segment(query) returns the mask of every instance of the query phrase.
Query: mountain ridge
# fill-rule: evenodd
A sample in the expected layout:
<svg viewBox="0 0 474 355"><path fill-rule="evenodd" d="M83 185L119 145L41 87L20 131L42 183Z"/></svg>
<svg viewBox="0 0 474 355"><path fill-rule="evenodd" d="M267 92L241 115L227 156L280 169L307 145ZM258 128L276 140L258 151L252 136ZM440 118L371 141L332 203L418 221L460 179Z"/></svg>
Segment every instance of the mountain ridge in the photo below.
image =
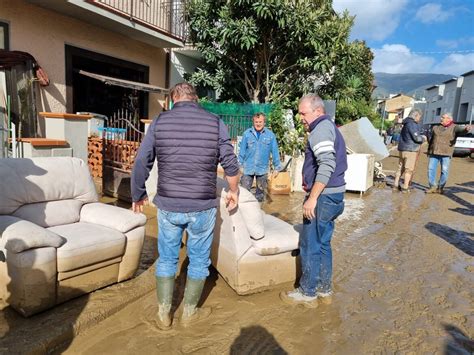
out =
<svg viewBox="0 0 474 355"><path fill-rule="evenodd" d="M425 96L425 89L430 86L438 84L457 76L449 74L417 73L395 74L378 72L374 74L375 82L377 86L372 95L375 98L387 97L391 94L396 94L401 93L420 98Z"/></svg>

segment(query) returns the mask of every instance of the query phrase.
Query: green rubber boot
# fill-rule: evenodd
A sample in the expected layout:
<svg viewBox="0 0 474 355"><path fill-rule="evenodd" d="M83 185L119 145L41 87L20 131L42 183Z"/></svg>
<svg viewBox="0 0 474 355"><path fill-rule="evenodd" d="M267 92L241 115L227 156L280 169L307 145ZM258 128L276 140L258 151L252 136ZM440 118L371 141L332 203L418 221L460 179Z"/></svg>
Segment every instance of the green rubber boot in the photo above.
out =
<svg viewBox="0 0 474 355"><path fill-rule="evenodd" d="M170 312L172 303L174 287L175 277L160 277L156 276L156 290L158 302L157 323L158 327L163 330L167 330L171 329L171 324L172 322Z"/></svg>
<svg viewBox="0 0 474 355"><path fill-rule="evenodd" d="M205 280L199 280L187 278L186 285L183 303L184 303L183 312L179 322L186 327L196 322L204 319L208 317L212 313L212 309L209 307L205 307L197 308L197 305L200 299L205 282Z"/></svg>

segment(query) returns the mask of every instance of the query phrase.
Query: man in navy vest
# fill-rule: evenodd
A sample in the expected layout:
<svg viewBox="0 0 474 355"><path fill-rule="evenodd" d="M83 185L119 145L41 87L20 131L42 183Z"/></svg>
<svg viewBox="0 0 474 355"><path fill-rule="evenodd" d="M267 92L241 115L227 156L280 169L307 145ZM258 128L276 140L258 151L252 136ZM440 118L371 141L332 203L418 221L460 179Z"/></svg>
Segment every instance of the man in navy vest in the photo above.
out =
<svg viewBox="0 0 474 355"><path fill-rule="evenodd" d="M299 101L299 114L304 127L309 133L303 168L303 187L307 194L303 206L303 228L300 238L300 253L302 273L298 288L280 294L281 299L288 304L301 304L309 308L317 307L319 298L329 301L332 294L332 259L331 240L334 230L334 220L344 211L344 202L345 184L344 175L347 168L347 159L345 141L329 115L325 114L324 104L321 98L314 94L308 94Z"/></svg>
<svg viewBox="0 0 474 355"><path fill-rule="evenodd" d="M147 201L145 184L156 157L158 165L158 189L153 202L158 208L158 248L159 256L156 267L156 275L158 306L157 325L164 330L170 329L172 321L170 312L183 232L187 230L187 252L189 260L186 285L183 302L184 306L180 321L185 326L207 317L211 312L210 308L197 308L206 279L209 273L211 247L218 203L216 195L217 166L219 162L224 169L229 187L226 197L228 209L233 210L238 204L239 167L226 127L219 117L204 110L198 104L195 89L189 83L181 83L174 86L169 94L175 106L171 110L161 113L151 124L141 145L134 164L131 181L133 203L132 207L135 212L141 212Z"/></svg>

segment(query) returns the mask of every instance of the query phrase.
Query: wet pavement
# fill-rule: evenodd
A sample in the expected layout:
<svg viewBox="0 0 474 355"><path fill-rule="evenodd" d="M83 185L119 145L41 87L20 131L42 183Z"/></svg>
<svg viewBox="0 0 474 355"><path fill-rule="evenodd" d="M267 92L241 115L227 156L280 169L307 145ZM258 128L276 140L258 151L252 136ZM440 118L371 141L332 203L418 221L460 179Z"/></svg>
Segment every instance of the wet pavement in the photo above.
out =
<svg viewBox="0 0 474 355"><path fill-rule="evenodd" d="M345 212L337 221L333 243L334 265L334 296L331 304L321 304L314 310L286 306L279 301L278 292L291 288L293 284L279 285L270 291L239 297L213 269L206 284L202 302L214 309L209 319L191 328L182 328L176 324L170 332L160 331L155 325L156 297L153 291L153 270L149 268L156 258L156 217L152 208L147 209L147 235L138 279L119 285L123 290L113 291L113 287L79 298L48 312L51 326L58 326L62 318L61 307L82 313L81 303L90 313L102 303L93 300L98 297L104 302L109 298L131 295L137 288L144 287L142 295L94 326L69 332L62 347L55 349L69 354L88 353L132 354L136 353L233 354L264 353L289 354L406 353L472 353L474 349L474 292L474 159L454 159L445 195L425 195L427 158L422 154L414 179L414 190L411 194L393 193L389 187L372 189L362 197L347 192ZM301 223L302 193L294 193L289 196L271 196L263 206L264 210L294 224ZM184 275L180 275L174 309L180 304L184 285ZM394 172L397 160L393 155L384 161L384 169ZM28 343L27 332L17 332L17 343ZM4 338L0 338L0 352L15 349L1 346ZM23 322L23 327L32 327L28 322Z"/></svg>
<svg viewBox="0 0 474 355"><path fill-rule="evenodd" d="M345 212L338 220L333 241L334 267L334 296L331 304L321 304L316 310L287 306L281 303L278 296L279 291L291 288L291 284L279 285L273 290L247 296L238 296L214 270L206 285L203 302L214 309L212 317L192 328L182 328L176 324L170 332L162 332L155 326L156 299L153 291L98 325L75 338L66 353L146 353L150 352L208 354L286 353L297 354L322 353L443 353L450 350L468 354L474 350L474 296L473 292L474 276L474 159L454 159L449 182L445 195L428 195L424 193L427 159L422 154L414 180L414 190L411 194L393 193L389 187L372 189L362 197L356 194L347 193ZM262 206L266 211L292 223L300 223L302 193L296 193L289 196L274 196ZM397 158L391 157L384 161L384 169L395 170ZM184 279L182 275L178 282L182 291ZM174 303L181 303L179 295Z"/></svg>

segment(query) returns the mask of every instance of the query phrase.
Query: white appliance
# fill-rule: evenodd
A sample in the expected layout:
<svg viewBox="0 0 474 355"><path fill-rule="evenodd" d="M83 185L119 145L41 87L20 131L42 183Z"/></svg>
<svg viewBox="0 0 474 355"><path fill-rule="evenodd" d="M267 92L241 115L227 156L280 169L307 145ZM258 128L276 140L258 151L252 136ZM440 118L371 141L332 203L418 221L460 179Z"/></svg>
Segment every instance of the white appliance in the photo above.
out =
<svg viewBox="0 0 474 355"><path fill-rule="evenodd" d="M355 191L363 193L367 191L373 184L374 170L375 158L373 154L358 154L356 153L347 155L348 168L345 174L346 190L351 191Z"/></svg>
<svg viewBox="0 0 474 355"><path fill-rule="evenodd" d="M92 118L88 120L88 137L94 136L99 137L103 136L102 135L102 129L103 131L105 125L105 121L107 121L107 116L101 114L90 112L77 112L77 114L90 114L94 116Z"/></svg>

